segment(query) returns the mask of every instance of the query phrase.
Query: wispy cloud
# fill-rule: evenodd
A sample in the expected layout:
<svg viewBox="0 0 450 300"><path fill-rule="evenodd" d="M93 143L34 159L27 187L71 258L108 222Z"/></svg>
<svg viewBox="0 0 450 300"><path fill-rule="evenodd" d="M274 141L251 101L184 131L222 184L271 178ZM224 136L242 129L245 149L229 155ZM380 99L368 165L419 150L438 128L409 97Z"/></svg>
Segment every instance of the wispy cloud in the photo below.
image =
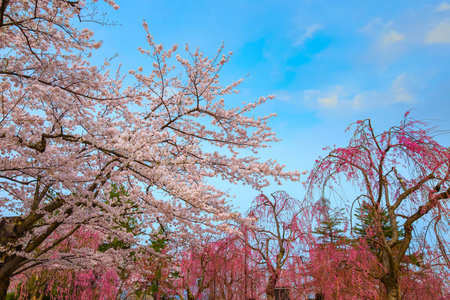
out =
<svg viewBox="0 0 450 300"><path fill-rule="evenodd" d="M337 107L338 103L338 96L335 94L330 97L322 98L318 98L318 102L320 106L327 108L333 108Z"/></svg>
<svg viewBox="0 0 450 300"><path fill-rule="evenodd" d="M374 63L383 69L387 68L391 64L398 60L401 57L400 54L408 50L408 46L412 43L409 30L405 30L404 25L395 20L384 22L379 18L374 18L359 30L367 36L368 48L361 54L363 59L368 61L370 63Z"/></svg>
<svg viewBox="0 0 450 300"><path fill-rule="evenodd" d="M410 103L414 101L414 98L412 94L407 88L408 83L406 75L401 75L396 77L396 78L393 82L391 87L392 97L395 102L397 102Z"/></svg>
<svg viewBox="0 0 450 300"><path fill-rule="evenodd" d="M307 27L303 33L304 34L301 34L299 38L295 41L294 46L298 46L304 44L306 40L312 38L314 34L318 31L323 28L323 25L319 24L314 24L312 25Z"/></svg>
<svg viewBox="0 0 450 300"><path fill-rule="evenodd" d="M383 46L387 46L401 41L405 39L404 35L399 33L398 32L394 30L390 30L390 31L382 36L381 41L381 42Z"/></svg>
<svg viewBox="0 0 450 300"><path fill-rule="evenodd" d="M304 96L304 104L308 109L323 111L333 111L331 110L345 111L349 112L353 110L358 110L363 108L367 108L369 104L373 103L377 96L377 93L371 91L358 93L352 95L342 86L334 86L327 91L315 90L307 90L303 92Z"/></svg>
<svg viewBox="0 0 450 300"><path fill-rule="evenodd" d="M396 77L385 89L377 90L370 90L358 92L352 92L348 89L342 86L336 86L332 87L327 90L307 90L303 92L303 103L308 109L322 111L339 111L339 113L350 113L353 111L368 110L392 105L396 103L410 104L415 102L414 89L413 87L415 83L414 77L407 74L403 74Z"/></svg>
<svg viewBox="0 0 450 300"><path fill-rule="evenodd" d="M450 19L447 15L450 10L450 2L437 5L424 5L419 8L401 13L396 17L385 20L379 17L371 18L359 31L367 36L368 46L366 50L362 55L362 59L370 63L374 63L378 65L380 69L385 71L397 62L405 59L415 53L419 55L427 51L423 46L440 47L447 47L450 43Z"/></svg>
<svg viewBox="0 0 450 300"><path fill-rule="evenodd" d="M436 7L436 9L437 11L441 11L450 10L450 4L446 3L442 3Z"/></svg>
<svg viewBox="0 0 450 300"><path fill-rule="evenodd" d="M426 44L439 43L450 43L450 20L446 20L441 22L428 32L427 33L425 38L425 42Z"/></svg>
<svg viewBox="0 0 450 300"><path fill-rule="evenodd" d="M383 24L380 18L378 16L377 18L371 19L365 26L361 28L362 32L369 34L373 31L376 30L378 30L378 26L379 27Z"/></svg>

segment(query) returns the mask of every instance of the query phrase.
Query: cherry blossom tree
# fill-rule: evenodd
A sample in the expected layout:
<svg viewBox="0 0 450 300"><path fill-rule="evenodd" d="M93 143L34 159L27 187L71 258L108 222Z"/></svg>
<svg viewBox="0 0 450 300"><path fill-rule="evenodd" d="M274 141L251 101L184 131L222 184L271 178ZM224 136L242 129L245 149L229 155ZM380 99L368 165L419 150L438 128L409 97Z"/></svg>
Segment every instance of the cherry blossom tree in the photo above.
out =
<svg viewBox="0 0 450 300"><path fill-rule="evenodd" d="M222 282L219 283L220 273L229 268L229 265L234 264L235 261L233 253L228 251L235 238L226 236L222 239L212 236L207 236L201 245L190 247L181 253L180 271L180 279L178 282L180 295L186 294L187 299L203 299L214 298L218 294L217 290L223 289ZM231 281L234 281L234 277L235 273L231 273Z"/></svg>
<svg viewBox="0 0 450 300"><path fill-rule="evenodd" d="M213 236L206 237L201 246L191 247L182 252L180 262L181 270L178 281L179 295L182 299L185 295L189 299L214 299L231 300L260 298L264 293L264 288L266 272L255 262L257 258L249 256L254 255L238 235L230 234L226 234L221 237Z"/></svg>
<svg viewBox="0 0 450 300"><path fill-rule="evenodd" d="M203 231L218 232L230 228L224 222L231 219L241 222L239 214L231 212L226 200L228 193L208 183L208 178L217 177L231 184L242 183L259 190L268 185L270 176L276 183L284 179L299 180L298 172L286 172L275 160L261 161L254 154L278 139L266 124L273 115L256 118L247 114L273 96L265 97L240 107L225 103L226 96L236 92L241 80L223 86L219 81L219 73L230 57L220 48L216 56L209 58L198 51L191 52L186 45L187 57L177 53L177 44L165 50L163 45L155 43L144 21L143 25L147 38L147 49L138 48L149 63L129 72L135 84L126 87L120 72L111 75L107 61L101 66L91 65L91 53L103 43L93 40L93 31L72 26L88 9L85 1L51 0L2 0L0 7L0 150L0 205L2 213L9 212L0 219L0 299L4 299L11 278L29 268L50 262L50 251L80 228L99 233L104 240L119 237L125 243L146 247L145 232L154 232L160 223L170 226L170 239L174 242L182 240L194 243ZM110 249L104 253L86 249L75 253L60 253L51 261L87 267L118 264L132 250ZM126 188L130 201L115 205L107 200L113 183ZM133 233L121 226L132 215L138 220ZM116 10L120 7L110 0L109 4Z"/></svg>
<svg viewBox="0 0 450 300"><path fill-rule="evenodd" d="M57 263L52 264L48 264L29 269L14 277L12 282L12 286L15 290L16 299L43 299L44 297L54 299L91 299L95 298L108 299L115 299L118 292L119 277L114 268L106 266L99 266L95 268L82 270L71 268ZM97 249L101 242L101 237L94 232L86 232L80 229L63 241L53 249L51 258L54 258L62 253L74 253L78 250L84 250L87 248Z"/></svg>
<svg viewBox="0 0 450 300"><path fill-rule="evenodd" d="M379 294L379 282L370 276L368 273L378 271L381 267L376 259L368 249L363 246L337 245L329 243L325 244L319 243L309 251L308 259L303 262L303 266L304 270L302 275L310 278L305 289L311 293L320 295L326 299L380 299Z"/></svg>
<svg viewBox="0 0 450 300"><path fill-rule="evenodd" d="M400 299L402 291L401 266L409 253L420 253L429 240L424 237L431 222L449 216L448 201L450 194L450 149L439 144L434 138L438 131L427 124L408 118L408 112L400 125L378 134L372 126L371 120L357 121L355 132L347 147L330 149L330 153L325 158L318 160L309 177L310 185L309 190L310 196L317 189L338 193L343 196L339 190L342 178L350 182L357 190L357 195L347 205L366 203L370 208L370 229L365 239L375 250L374 254L382 268L377 272L369 272L369 276L377 279L384 286L386 299ZM387 218L383 217L383 212L387 212ZM386 221L390 230L386 230Z"/></svg>
<svg viewBox="0 0 450 300"><path fill-rule="evenodd" d="M373 274L380 274L384 271L382 265L364 240L362 240L361 244L338 248L331 244L321 244L311 250L308 258L297 264L300 271L298 277L294 277L299 290L303 286L306 293L313 294L320 294L326 299L383 299L387 297L385 288L380 280ZM429 251L421 262L412 263L408 258L399 266L399 277L401 289L401 299L447 299L449 295L448 270L442 265L442 261L436 259L439 255Z"/></svg>
<svg viewBox="0 0 450 300"><path fill-rule="evenodd" d="M288 262L295 256L299 256L303 254L303 250L307 249L312 237L311 233L312 215L312 207L305 206L301 201L291 197L285 192L276 192L271 195L272 199L262 194L255 198L252 205L247 214L249 218L253 218L256 221L252 227L243 227L243 239L245 243L255 254L251 256L264 269L267 276L265 291L266 298L270 300L275 299L275 290L277 286L290 285L291 281L284 281L288 277L283 273L292 274L286 271L286 267L293 265Z"/></svg>

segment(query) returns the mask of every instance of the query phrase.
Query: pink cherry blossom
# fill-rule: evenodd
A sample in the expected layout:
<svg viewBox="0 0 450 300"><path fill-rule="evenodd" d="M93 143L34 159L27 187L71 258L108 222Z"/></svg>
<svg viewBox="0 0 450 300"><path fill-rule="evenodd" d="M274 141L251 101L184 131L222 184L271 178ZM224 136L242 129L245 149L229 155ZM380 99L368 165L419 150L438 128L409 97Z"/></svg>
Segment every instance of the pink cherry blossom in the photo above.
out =
<svg viewBox="0 0 450 300"><path fill-rule="evenodd" d="M143 65L127 80L119 70L110 70L107 64L95 65L91 59L93 51L101 46L102 42L94 40L91 32L71 25L85 8L86 1L2 1L0 57L0 91L2 102L0 122L0 207L14 216L0 219L0 299L4 297L11 278L35 266L77 269L81 265L92 272L83 273L86 283L103 267L119 268L131 250L121 249L99 252L91 245L99 238L109 242L117 238L133 247L134 253L154 253L145 235L155 229L155 223L171 226L167 238L177 245L188 243L194 246L200 244L203 233L237 232L229 221L244 222L227 201L231 195L227 191L209 183L211 178L218 178L229 184L246 184L259 191L271 182L280 183L284 180L298 180L300 173L287 171L274 160L263 161L252 154L278 140L267 124L273 116L253 117L251 111L274 97L262 97L241 107L225 105L228 95L234 93L242 79L224 86L219 80L223 47L211 58L196 50L170 57L176 46L165 51L147 32L147 50L141 49ZM86 238L93 243L77 248L68 243L79 231L95 233L95 237ZM126 190L120 199L108 199L116 185ZM132 231L118 225L128 223L131 217L136 222ZM154 62L158 65L146 75L141 73L144 66L151 66ZM118 8L114 1L107 1L111 8ZM143 27L147 31L149 26L144 22Z"/></svg>

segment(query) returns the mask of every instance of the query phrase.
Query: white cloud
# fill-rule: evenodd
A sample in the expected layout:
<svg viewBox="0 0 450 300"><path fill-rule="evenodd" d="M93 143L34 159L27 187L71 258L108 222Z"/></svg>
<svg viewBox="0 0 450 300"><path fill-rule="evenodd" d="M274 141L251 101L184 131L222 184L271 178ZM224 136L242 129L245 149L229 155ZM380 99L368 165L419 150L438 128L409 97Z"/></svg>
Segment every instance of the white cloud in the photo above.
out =
<svg viewBox="0 0 450 300"><path fill-rule="evenodd" d="M438 11L441 11L450 10L450 4L446 3L441 3L440 5L436 7L437 12Z"/></svg>
<svg viewBox="0 0 450 300"><path fill-rule="evenodd" d="M357 111L365 111L375 109L382 107L389 107L395 104L409 105L416 101L414 93L420 85L415 77L409 74L403 74L398 76L383 89L375 91L373 90L357 91L341 86L337 86L331 87L326 90L309 90L303 91L303 103L308 109L331 113L351 113Z"/></svg>
<svg viewBox="0 0 450 300"><path fill-rule="evenodd" d="M366 91L357 94L352 98L354 99L349 100L350 107L355 110L358 110L367 108L375 105L380 102L379 101L380 96L377 92L373 91Z"/></svg>
<svg viewBox="0 0 450 300"><path fill-rule="evenodd" d="M425 41L426 44L437 43L450 43L450 21L448 20L447 20L440 23L426 34Z"/></svg>
<svg viewBox="0 0 450 300"><path fill-rule="evenodd" d="M329 108L333 108L337 107L338 103L338 99L337 95L333 95L333 96L325 98L320 98L319 97L318 102L322 107Z"/></svg>
<svg viewBox="0 0 450 300"><path fill-rule="evenodd" d="M410 103L414 101L414 98L412 94L408 91L407 86L408 84L407 79L405 75L401 75L396 77L396 78L393 82L391 88L392 96L396 103L397 102Z"/></svg>
<svg viewBox="0 0 450 300"><path fill-rule="evenodd" d="M278 99L285 102L291 102L292 98L292 96L288 91L284 90L282 90L275 92L276 98L277 99Z"/></svg>
<svg viewBox="0 0 450 300"><path fill-rule="evenodd" d="M306 31L304 35L305 38L311 38L314 33L323 28L324 27L320 24L314 24L306 28Z"/></svg>
<svg viewBox="0 0 450 300"><path fill-rule="evenodd" d="M371 20L360 30L368 34L375 30L379 30L377 29L383 25L383 24L380 18L375 18Z"/></svg>
<svg viewBox="0 0 450 300"><path fill-rule="evenodd" d="M332 111L339 110L340 112L345 111L364 109L376 103L376 97L378 97L377 93L371 91L358 93L353 95L342 86L335 86L327 91L315 90L308 90L304 91L304 105L310 109L325 111Z"/></svg>
<svg viewBox="0 0 450 300"><path fill-rule="evenodd" d="M314 24L306 28L305 32L298 38L294 45L297 46L301 45L308 39L312 38L313 35L318 31L324 27L320 24Z"/></svg>
<svg viewBox="0 0 450 300"><path fill-rule="evenodd" d="M383 46L387 46L403 40L405 39L403 34L401 34L394 30L390 30L389 33L386 34L382 37L381 42Z"/></svg>
<svg viewBox="0 0 450 300"><path fill-rule="evenodd" d="M401 54L409 49L411 44L414 43L415 34L411 34L411 26L406 26L397 20L391 20L386 22L382 22L381 19L377 18L368 22L360 31L366 35L369 43L368 46L362 54L361 52L361 58L371 64L378 64L380 68L385 69L390 64L394 63L399 58Z"/></svg>

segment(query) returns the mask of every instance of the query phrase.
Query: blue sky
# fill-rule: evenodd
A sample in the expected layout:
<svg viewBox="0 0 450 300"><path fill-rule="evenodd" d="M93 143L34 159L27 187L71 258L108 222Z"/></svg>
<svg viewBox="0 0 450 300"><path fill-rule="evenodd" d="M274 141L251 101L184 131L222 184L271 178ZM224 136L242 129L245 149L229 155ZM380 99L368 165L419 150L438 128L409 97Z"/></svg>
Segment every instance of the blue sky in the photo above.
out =
<svg viewBox="0 0 450 300"><path fill-rule="evenodd" d="M206 55L214 55L223 41L226 51L233 51L234 55L223 71L221 78L226 83L249 75L240 87L241 93L229 101L248 102L271 93L278 97L257 110L261 116L275 111L279 116L269 124L283 141L260 154L262 158L276 158L289 169L310 170L318 156L327 154L322 148L329 145L344 146L350 138L350 132L344 133L346 127L359 119L372 118L376 130L380 131L398 124L407 110L413 109L411 116L417 119L427 119L444 130L450 130L450 1L362 1L298 0L294 1L236 0L191 1L179 0L145 0L117 1L119 10L106 9L109 19L117 21L121 26L94 26L97 38L105 42L97 56L108 57L118 52L120 61L128 68L150 67L152 62L138 53L137 46L146 46L145 33L141 25L144 18L156 41L168 47L175 43L181 46L188 42L192 49L198 46ZM241 187L231 189L237 196L234 203L244 211L257 193ZM263 192L269 193L282 188L298 198L305 194L300 183L286 183L283 187L273 186ZM438 137L444 145L450 146L450 135Z"/></svg>

